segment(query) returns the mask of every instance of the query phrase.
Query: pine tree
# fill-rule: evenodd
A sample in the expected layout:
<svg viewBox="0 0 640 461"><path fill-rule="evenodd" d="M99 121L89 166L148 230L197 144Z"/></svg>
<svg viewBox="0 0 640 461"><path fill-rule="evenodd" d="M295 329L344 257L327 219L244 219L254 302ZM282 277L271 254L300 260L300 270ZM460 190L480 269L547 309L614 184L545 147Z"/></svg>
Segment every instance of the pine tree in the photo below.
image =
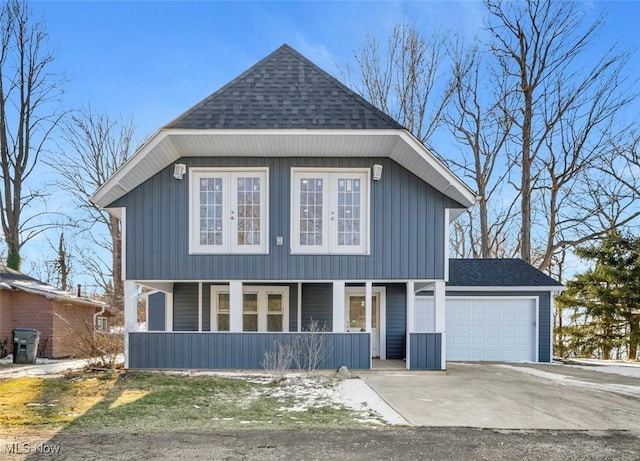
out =
<svg viewBox="0 0 640 461"><path fill-rule="evenodd" d="M574 280L568 282L566 291L555 300L561 309L573 308L572 323L564 328L564 336L570 337L568 345L564 345L578 355L601 356L606 359L611 358L611 352L626 346L628 359L637 359L640 342L640 238L624 235L618 232L612 232L600 244L576 249L577 255L583 259L596 262L594 267L581 274L577 274Z"/></svg>

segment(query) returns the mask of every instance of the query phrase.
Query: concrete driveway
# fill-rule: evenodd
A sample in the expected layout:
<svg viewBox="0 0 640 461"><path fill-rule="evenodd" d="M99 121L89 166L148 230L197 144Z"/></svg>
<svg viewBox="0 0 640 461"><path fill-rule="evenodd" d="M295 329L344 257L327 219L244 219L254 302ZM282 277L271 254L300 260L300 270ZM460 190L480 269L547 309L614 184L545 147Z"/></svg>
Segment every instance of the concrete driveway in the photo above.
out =
<svg viewBox="0 0 640 461"><path fill-rule="evenodd" d="M364 374L359 376L382 397L388 404L413 425L422 426L457 426L511 429L537 429L628 430L640 433L640 378L597 372L582 368L560 365L527 364L523 365L463 363L449 363L447 373L410 373L396 372Z"/></svg>

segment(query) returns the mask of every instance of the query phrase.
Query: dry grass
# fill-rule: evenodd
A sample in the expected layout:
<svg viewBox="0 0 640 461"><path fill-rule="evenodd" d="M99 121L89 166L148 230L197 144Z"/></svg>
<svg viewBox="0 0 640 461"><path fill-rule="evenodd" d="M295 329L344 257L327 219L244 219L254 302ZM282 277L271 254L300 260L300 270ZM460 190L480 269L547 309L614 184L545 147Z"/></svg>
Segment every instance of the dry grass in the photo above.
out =
<svg viewBox="0 0 640 461"><path fill-rule="evenodd" d="M366 414L367 421L363 420L363 412L354 411L323 399L300 395L302 387L286 382L277 385L264 380L255 380L206 376L180 376L157 373L95 373L79 372L58 379L26 378L0 380L0 423L5 432L44 431L107 432L198 431L207 430L249 428L328 428L365 427L381 424ZM324 379L309 386L310 392L317 392L317 386L332 386L332 381ZM315 401L309 407L300 404L304 401Z"/></svg>

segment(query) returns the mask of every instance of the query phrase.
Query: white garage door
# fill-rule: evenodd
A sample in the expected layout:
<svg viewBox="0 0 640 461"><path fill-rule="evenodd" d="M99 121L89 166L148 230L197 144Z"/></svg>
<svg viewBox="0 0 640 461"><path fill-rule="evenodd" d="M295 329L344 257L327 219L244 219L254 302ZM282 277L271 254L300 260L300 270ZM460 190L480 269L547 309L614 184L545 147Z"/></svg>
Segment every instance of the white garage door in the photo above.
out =
<svg viewBox="0 0 640 461"><path fill-rule="evenodd" d="M536 308L535 300L528 298L510 298L502 297L490 298L448 297L446 303L446 360L451 361L535 361ZM416 297L415 322L416 331L428 332L433 331L433 298Z"/></svg>

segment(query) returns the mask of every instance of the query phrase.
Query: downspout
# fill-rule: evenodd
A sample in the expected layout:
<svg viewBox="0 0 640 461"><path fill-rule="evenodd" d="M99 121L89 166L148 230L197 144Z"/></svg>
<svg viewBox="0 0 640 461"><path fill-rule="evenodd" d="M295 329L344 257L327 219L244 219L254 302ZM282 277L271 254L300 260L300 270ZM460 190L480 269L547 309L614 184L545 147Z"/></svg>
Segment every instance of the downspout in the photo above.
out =
<svg viewBox="0 0 640 461"><path fill-rule="evenodd" d="M97 318L103 314L104 314L105 311L107 306L105 305L103 305L100 312L94 314L93 319L93 323L94 331L96 330L97 322Z"/></svg>

